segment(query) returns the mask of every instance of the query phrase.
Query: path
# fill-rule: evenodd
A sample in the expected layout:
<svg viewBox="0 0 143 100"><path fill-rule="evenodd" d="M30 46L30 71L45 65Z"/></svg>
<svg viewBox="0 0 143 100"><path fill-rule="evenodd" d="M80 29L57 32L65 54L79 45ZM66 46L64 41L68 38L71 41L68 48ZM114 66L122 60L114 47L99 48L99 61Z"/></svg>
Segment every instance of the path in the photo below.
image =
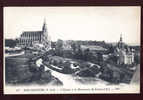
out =
<svg viewBox="0 0 143 100"><path fill-rule="evenodd" d="M6 53L4 54L6 58L7 57L16 56L23 55L25 53L23 52L19 53L11 54Z"/></svg>
<svg viewBox="0 0 143 100"><path fill-rule="evenodd" d="M51 69L46 66L45 67L45 71L48 70L50 70L52 75L57 78L61 81L62 81L64 86L74 86L80 83L78 83L78 82L74 80L73 76L70 74L64 74ZM40 59L36 61L36 63L38 66L38 67L42 64L42 60ZM54 66L53 64L52 66Z"/></svg>

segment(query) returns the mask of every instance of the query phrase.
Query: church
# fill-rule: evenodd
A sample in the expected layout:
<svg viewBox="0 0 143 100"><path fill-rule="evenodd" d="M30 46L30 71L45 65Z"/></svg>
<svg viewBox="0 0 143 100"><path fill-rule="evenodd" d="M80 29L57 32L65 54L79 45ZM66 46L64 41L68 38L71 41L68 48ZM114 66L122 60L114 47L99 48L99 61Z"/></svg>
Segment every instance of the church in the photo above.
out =
<svg viewBox="0 0 143 100"><path fill-rule="evenodd" d="M123 43L122 39L122 35L121 34L120 40L117 45L117 46L115 50L115 54L117 55L118 59L117 64L133 64L134 62L134 50L130 48L124 43Z"/></svg>
<svg viewBox="0 0 143 100"><path fill-rule="evenodd" d="M25 31L21 34L19 39L18 40L18 45L21 47L30 47L35 45L36 44L41 44L46 47L49 47L50 45L50 36L48 35L46 21L45 19L42 27L42 30L40 31Z"/></svg>

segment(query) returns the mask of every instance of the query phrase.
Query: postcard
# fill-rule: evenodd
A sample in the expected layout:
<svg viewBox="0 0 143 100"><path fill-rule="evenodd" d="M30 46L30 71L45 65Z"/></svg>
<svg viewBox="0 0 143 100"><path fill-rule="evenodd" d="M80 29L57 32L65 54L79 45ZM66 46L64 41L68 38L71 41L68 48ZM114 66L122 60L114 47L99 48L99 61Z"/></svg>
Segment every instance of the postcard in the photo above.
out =
<svg viewBox="0 0 143 100"><path fill-rule="evenodd" d="M22 7L3 7L4 17L4 35L3 39L4 45L4 63L3 67L4 75L3 74L4 80L3 82L4 86L4 94L93 94L136 93L140 93L140 40L141 10L141 6L69 6L35 7Z"/></svg>

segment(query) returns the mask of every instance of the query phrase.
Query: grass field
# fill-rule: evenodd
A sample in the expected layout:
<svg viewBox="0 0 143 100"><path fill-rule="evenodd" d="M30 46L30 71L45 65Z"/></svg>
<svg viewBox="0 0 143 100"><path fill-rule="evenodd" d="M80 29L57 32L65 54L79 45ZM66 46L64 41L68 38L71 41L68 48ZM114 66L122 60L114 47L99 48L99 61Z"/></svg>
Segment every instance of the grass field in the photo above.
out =
<svg viewBox="0 0 143 100"><path fill-rule="evenodd" d="M42 85L40 84L58 85L62 85L62 82L58 79L56 77L52 76L50 72L48 73L49 72L44 72L40 74L38 71L35 73L31 72L29 68L30 68L30 64L31 60L30 59L36 56L33 56L35 55L29 54L24 55L26 54L18 56L6 57L5 60L5 80L6 84L17 85L28 85L37 84ZM36 63L35 66L36 68Z"/></svg>
<svg viewBox="0 0 143 100"><path fill-rule="evenodd" d="M31 75L30 71L29 70L29 58L33 57L29 55L19 55L21 56L6 57L5 60L5 77L6 83L17 83L17 82L25 79L30 77Z"/></svg>

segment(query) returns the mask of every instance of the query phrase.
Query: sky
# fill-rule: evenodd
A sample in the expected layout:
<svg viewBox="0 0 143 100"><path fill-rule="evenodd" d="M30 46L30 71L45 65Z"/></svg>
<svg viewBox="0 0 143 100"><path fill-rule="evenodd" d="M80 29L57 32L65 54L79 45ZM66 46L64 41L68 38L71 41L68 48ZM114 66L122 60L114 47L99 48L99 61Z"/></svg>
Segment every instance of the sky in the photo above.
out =
<svg viewBox="0 0 143 100"><path fill-rule="evenodd" d="M51 37L52 41L56 41L57 39L70 40L93 40L109 42L118 42L120 38L121 33L122 34L123 40L125 43L134 44L140 44L140 20L141 8L138 6L116 6L118 7L112 6L83 6L77 7L79 6L66 7L62 6L64 7L4 7L4 38L12 38L14 39L20 37L20 34L25 31L41 31L45 18L47 25L48 33Z"/></svg>

